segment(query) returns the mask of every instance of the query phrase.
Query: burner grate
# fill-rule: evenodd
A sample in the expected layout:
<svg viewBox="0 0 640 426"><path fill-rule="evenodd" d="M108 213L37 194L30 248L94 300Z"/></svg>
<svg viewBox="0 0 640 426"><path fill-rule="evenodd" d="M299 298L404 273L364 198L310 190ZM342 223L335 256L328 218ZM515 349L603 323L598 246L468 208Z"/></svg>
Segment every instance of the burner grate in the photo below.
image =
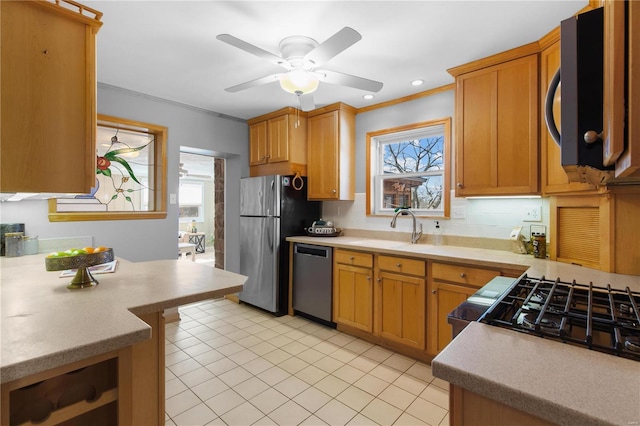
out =
<svg viewBox="0 0 640 426"><path fill-rule="evenodd" d="M511 286L500 299L489 308L479 320L486 323L557 340L633 359L640 360L640 293L631 291L628 286L624 290L612 289L610 285L603 287L581 284L574 282L564 282L559 279L533 278L525 275Z"/></svg>

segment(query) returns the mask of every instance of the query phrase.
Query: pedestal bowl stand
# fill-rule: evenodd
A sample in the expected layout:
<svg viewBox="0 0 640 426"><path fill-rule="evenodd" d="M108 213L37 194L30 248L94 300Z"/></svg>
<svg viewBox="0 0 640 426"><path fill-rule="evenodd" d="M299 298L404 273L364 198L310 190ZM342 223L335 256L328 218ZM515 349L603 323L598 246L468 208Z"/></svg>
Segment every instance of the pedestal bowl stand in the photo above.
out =
<svg viewBox="0 0 640 426"><path fill-rule="evenodd" d="M110 248L105 251L89 254L64 257L45 257L45 266L47 271L56 271L72 269L77 269L76 275L66 288L75 289L83 288L99 284L99 282L93 277L88 268L92 266L107 263L114 260L113 250Z"/></svg>

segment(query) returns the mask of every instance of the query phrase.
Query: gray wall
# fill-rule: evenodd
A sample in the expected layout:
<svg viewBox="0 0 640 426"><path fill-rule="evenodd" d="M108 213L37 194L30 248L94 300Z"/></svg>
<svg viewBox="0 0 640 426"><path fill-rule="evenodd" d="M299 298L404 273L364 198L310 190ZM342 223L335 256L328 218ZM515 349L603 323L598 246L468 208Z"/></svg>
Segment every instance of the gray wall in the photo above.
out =
<svg viewBox="0 0 640 426"><path fill-rule="evenodd" d="M356 193L365 193L366 189L366 133L424 121L449 117L454 118L454 89L429 96L379 109L375 109L368 112L357 114L356 119ZM452 119L452 142L454 140ZM452 149L451 158L455 158ZM450 167L455 163L452 161Z"/></svg>
<svg viewBox="0 0 640 426"><path fill-rule="evenodd" d="M225 222L226 226L225 247L225 269L239 272L239 194L240 178L248 175L248 128L245 122L221 117L216 114L109 86L98 85L98 113L165 126L168 128L168 163L167 196L178 193L179 183L178 172L180 146L188 146L200 153L225 157L227 162L226 169ZM0 220L4 223L20 222L25 224L27 235L48 238L93 235L95 244L113 247L116 255L131 261L141 261L176 258L178 225L178 204L168 204L168 213L166 219L145 220L68 222L54 223L47 221L47 201L4 202L0 207Z"/></svg>

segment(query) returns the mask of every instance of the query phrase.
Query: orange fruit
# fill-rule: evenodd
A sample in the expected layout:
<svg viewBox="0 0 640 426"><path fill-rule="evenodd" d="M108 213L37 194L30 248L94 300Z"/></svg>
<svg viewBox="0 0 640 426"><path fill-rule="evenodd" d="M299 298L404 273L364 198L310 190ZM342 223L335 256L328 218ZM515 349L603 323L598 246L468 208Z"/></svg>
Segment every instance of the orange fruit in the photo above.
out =
<svg viewBox="0 0 640 426"><path fill-rule="evenodd" d="M103 246L99 246L95 248L93 252L96 253L105 251L109 250L105 247Z"/></svg>
<svg viewBox="0 0 640 426"><path fill-rule="evenodd" d="M84 247L83 250L87 252L89 254L93 253L94 252L94 248L92 247Z"/></svg>

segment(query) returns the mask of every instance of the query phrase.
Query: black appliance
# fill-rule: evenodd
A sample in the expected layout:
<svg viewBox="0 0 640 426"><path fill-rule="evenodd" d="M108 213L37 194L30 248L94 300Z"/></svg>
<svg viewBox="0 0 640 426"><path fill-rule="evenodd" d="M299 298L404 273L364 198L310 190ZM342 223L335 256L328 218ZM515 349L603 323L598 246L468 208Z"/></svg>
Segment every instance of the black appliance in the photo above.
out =
<svg viewBox="0 0 640 426"><path fill-rule="evenodd" d="M248 277L239 296L240 300L278 315L286 314L288 306L289 263L289 244L285 237L304 235L306 226L321 216L321 201L307 201L306 178L302 178L301 186L296 186L292 176L273 175L269 176L250 177L241 179L240 208L240 273Z"/></svg>
<svg viewBox="0 0 640 426"><path fill-rule="evenodd" d="M545 105L545 119L550 133L561 149L561 163L570 180L602 184L612 176L609 172L615 168L603 166L603 145L602 140L592 136L601 132L603 128L603 60L604 51L603 32L603 9L599 8L572 17L562 21L560 26L561 64L551 82L547 93ZM561 130L558 130L553 113L553 104L559 87L560 92ZM594 132L587 136L588 131Z"/></svg>
<svg viewBox="0 0 640 426"><path fill-rule="evenodd" d="M624 289L612 289L609 284L605 287L573 282L564 282L558 279L535 278L525 275L519 279L479 318L480 322L514 330L627 358L640 361L640 292L631 291L628 286Z"/></svg>

